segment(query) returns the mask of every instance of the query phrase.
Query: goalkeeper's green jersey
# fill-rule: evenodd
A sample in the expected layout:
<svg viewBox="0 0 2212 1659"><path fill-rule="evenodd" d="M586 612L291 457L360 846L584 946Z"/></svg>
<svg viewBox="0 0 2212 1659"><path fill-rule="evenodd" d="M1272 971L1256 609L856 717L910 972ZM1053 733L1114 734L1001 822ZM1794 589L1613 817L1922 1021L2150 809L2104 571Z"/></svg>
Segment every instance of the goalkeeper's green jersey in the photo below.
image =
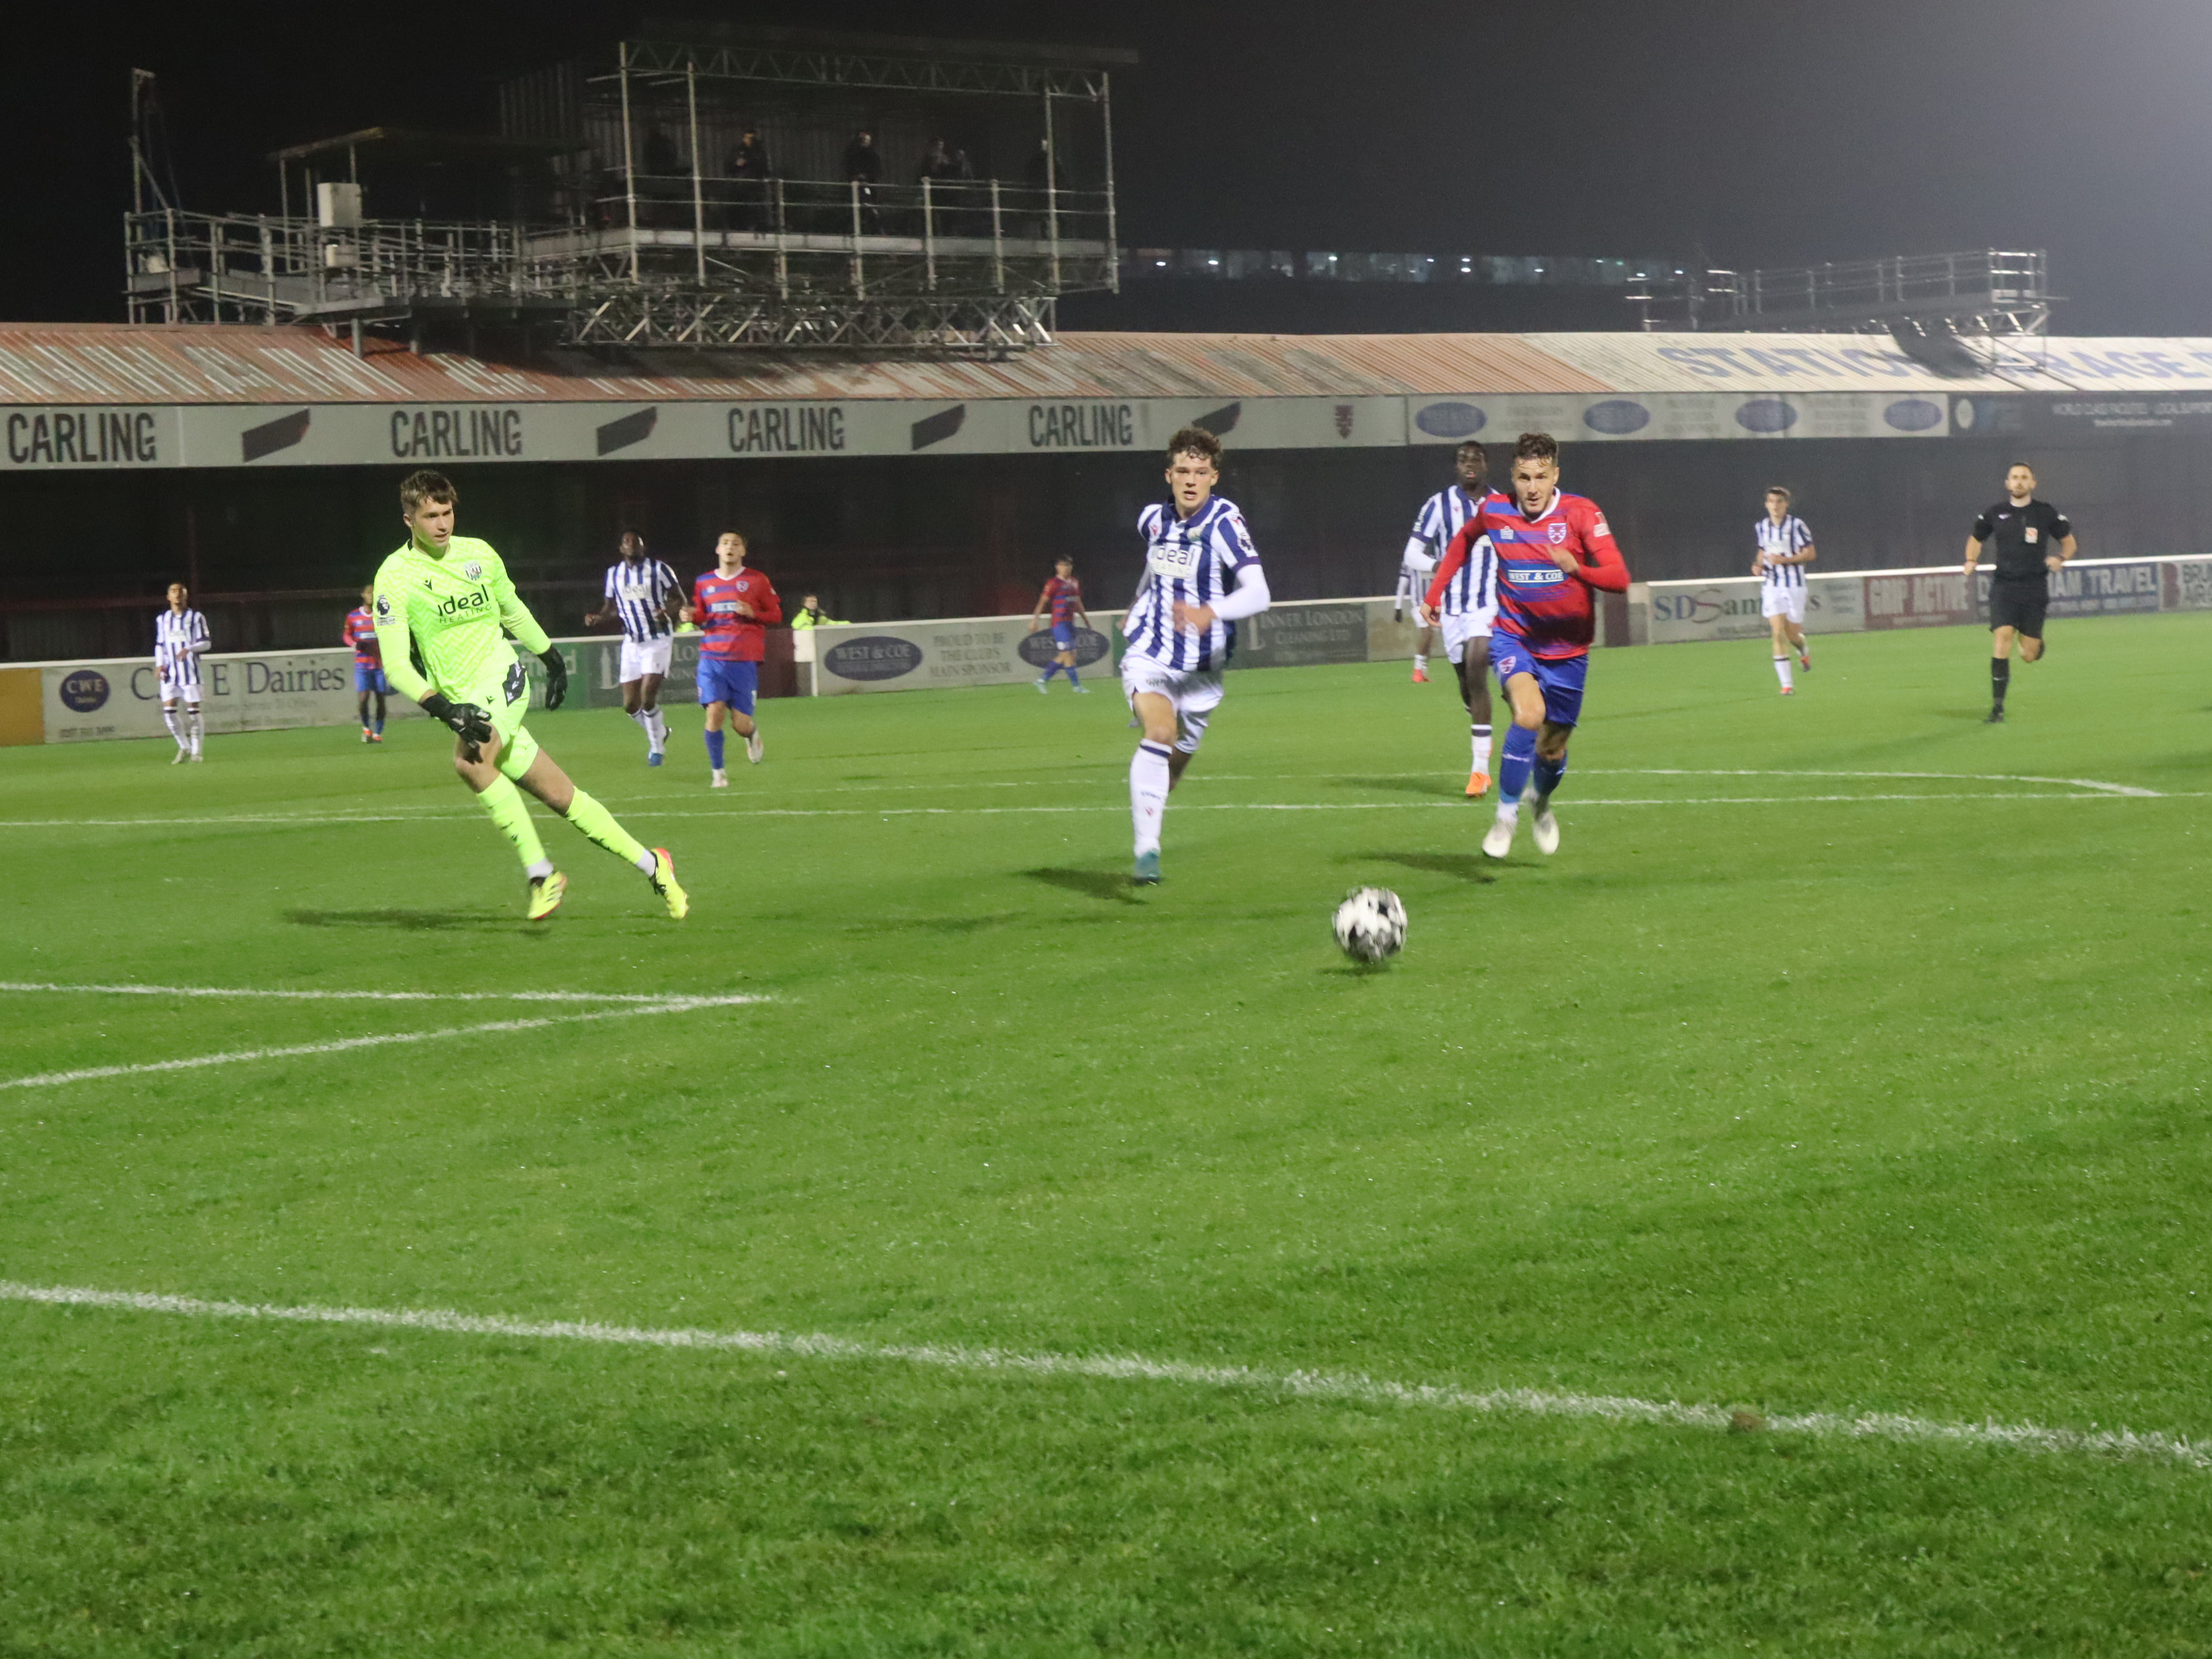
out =
<svg viewBox="0 0 2212 1659"><path fill-rule="evenodd" d="M455 534L441 558L410 542L386 558L374 580L374 608L385 672L396 689L418 703L432 692L488 708L518 665L507 634L535 655L551 648L550 639L519 598L498 555L487 542Z"/></svg>

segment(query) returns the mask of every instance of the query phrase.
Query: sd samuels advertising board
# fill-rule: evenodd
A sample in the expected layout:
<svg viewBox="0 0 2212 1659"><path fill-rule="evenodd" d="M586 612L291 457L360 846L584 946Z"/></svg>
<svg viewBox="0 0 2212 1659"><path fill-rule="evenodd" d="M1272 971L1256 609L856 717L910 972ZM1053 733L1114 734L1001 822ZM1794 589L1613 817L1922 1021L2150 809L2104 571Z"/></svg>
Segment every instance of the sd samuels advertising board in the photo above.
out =
<svg viewBox="0 0 2212 1659"><path fill-rule="evenodd" d="M1703 582L1656 582L1648 584L1650 643L1664 643L1717 639L1765 638L1771 629L1762 612L1762 583L1758 578L1736 578ZM1808 632L1861 632L1867 625L1863 605L1865 579L1855 574L1808 578L1805 625Z"/></svg>

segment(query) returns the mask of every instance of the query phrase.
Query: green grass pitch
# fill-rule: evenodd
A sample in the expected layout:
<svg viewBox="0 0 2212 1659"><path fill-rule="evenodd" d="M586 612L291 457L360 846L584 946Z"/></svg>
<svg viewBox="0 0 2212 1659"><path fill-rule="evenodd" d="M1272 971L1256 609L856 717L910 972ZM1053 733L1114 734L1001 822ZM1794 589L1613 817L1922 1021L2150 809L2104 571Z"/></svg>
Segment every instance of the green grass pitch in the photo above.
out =
<svg viewBox="0 0 2212 1659"><path fill-rule="evenodd" d="M695 909L672 925L638 876L549 820L572 896L552 923L525 925L518 872L421 722L372 752L343 729L212 738L205 766L171 769L166 743L0 751L0 975L14 983L764 998L589 1021L614 1005L0 992L1 1079L310 1046L325 1050L0 1090L0 1280L203 1298L842 1338L842 1352L707 1350L0 1301L0 1656L671 1654L2212 1655L2212 1469L2186 1456L1808 1431L1800 1413L2212 1437L2212 1133L2207 1115L2208 617L2056 623L2049 659L2014 670L2011 723L1985 728L1984 635L1964 630L1828 638L1786 702L1757 642L1601 653L1565 793L1559 854L1482 860L1455 693L1387 665L1241 674L1168 818L1164 886L1127 888L1127 729L1110 679L1086 699L1017 688L766 705L767 761L710 795L692 710L659 772L617 712L538 715L545 746L650 843L673 848ZM1404 896L1410 942L1387 971L1354 972L1328 937L1331 907L1360 882ZM1291 1372L1543 1395L1585 1415L1297 1391ZM1251 1368L1246 1384L989 1368L977 1351ZM1746 1412L1745 1430L1606 1413L1596 1396ZM536 1027L343 1048L346 1040L529 1019ZM969 1350L934 1364L872 1349Z"/></svg>

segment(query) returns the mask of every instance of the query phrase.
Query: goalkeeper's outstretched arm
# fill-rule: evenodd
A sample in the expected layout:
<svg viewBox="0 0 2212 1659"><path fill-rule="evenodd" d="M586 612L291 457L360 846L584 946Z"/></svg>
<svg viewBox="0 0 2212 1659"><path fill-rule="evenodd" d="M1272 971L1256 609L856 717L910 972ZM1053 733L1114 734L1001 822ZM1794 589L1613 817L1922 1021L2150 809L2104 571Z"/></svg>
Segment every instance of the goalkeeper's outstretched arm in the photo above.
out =
<svg viewBox="0 0 2212 1659"><path fill-rule="evenodd" d="M395 689L421 706L434 692L432 685L416 667L416 657L404 595L397 592L387 594L380 586L371 600L386 677Z"/></svg>

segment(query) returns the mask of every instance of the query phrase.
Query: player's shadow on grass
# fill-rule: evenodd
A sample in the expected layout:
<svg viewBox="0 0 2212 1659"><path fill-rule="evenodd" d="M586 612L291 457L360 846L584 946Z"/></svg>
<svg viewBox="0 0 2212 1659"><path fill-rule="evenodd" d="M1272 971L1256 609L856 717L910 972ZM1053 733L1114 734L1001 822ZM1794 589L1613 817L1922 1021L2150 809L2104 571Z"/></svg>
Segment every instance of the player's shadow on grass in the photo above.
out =
<svg viewBox="0 0 2212 1659"><path fill-rule="evenodd" d="M295 908L284 912L286 921L305 927L380 927L406 931L523 931L522 920L511 913L487 911L427 911L386 908L340 911Z"/></svg>
<svg viewBox="0 0 2212 1659"><path fill-rule="evenodd" d="M1411 852L1397 853L1374 852L1344 855L1336 861L1342 864L1383 862L1419 871L1449 876L1471 884L1489 884L1497 880L1492 868L1494 862L1478 854Z"/></svg>
<svg viewBox="0 0 2212 1659"><path fill-rule="evenodd" d="M1024 877L1087 896L1127 904L1140 904L1127 874L1120 872L1046 867L1020 872Z"/></svg>

